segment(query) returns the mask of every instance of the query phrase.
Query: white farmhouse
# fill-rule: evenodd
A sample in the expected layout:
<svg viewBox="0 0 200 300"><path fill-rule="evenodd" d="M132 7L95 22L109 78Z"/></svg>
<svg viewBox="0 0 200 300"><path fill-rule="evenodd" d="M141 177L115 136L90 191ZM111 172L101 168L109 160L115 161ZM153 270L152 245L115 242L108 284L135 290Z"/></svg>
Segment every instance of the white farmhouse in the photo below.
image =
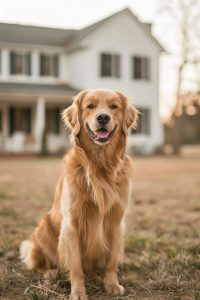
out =
<svg viewBox="0 0 200 300"><path fill-rule="evenodd" d="M86 89L106 88L123 91L129 98L131 103L137 106L142 112L137 132L132 131L129 140L129 145L145 153L149 153L163 144L163 130L159 113L159 53L164 50L151 34L151 25L141 23L133 13L127 8L101 21L80 30L70 30L0 23L0 152L26 152L37 153L41 151L44 136L49 151L53 153L64 149L69 141L66 131L60 119L60 111L70 104L74 95L81 90Z"/></svg>

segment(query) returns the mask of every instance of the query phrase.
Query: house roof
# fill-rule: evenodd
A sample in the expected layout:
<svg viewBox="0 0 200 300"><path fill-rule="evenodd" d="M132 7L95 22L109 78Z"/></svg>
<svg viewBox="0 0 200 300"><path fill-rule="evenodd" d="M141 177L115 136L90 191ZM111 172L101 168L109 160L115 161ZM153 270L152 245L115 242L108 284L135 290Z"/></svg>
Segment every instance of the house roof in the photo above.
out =
<svg viewBox="0 0 200 300"><path fill-rule="evenodd" d="M80 91L66 84L50 84L52 85L46 84L33 84L27 83L8 83L6 82L2 83L1 81L0 86L0 96L1 94L8 95L12 95L12 94L16 95L20 94L24 95L39 96L59 96L66 97L70 96L72 97L76 95L76 94Z"/></svg>
<svg viewBox="0 0 200 300"><path fill-rule="evenodd" d="M30 26L25 25L15 24L0 23L0 42L11 43L17 43L30 44L43 45L62 46L66 46L68 50L72 51L80 46L82 40L86 37L92 33L98 28L114 17L123 13L127 13L137 22L144 32L148 34L156 44L161 51L165 51L165 50L152 34L151 31L151 24L142 23L132 12L129 8L125 8L93 24L78 30L66 29L61 29L44 27Z"/></svg>
<svg viewBox="0 0 200 300"><path fill-rule="evenodd" d="M151 29L151 24L141 22L138 18L129 8L125 8L125 9L119 11L107 17L80 30L75 33L77 34L72 35L72 39L70 45L69 44L69 49L72 49L79 45L80 42L86 37L92 33L102 25L106 23L106 22L110 20L114 17L121 14L126 13L131 16L142 29L153 41L158 47L160 50L161 51L166 51L163 47L158 41L152 34Z"/></svg>
<svg viewBox="0 0 200 300"><path fill-rule="evenodd" d="M73 35L76 30L59 29L55 28L41 27L16 24L14 24L0 23L0 42L9 43L17 43L37 45L61 46L65 45L67 40Z"/></svg>

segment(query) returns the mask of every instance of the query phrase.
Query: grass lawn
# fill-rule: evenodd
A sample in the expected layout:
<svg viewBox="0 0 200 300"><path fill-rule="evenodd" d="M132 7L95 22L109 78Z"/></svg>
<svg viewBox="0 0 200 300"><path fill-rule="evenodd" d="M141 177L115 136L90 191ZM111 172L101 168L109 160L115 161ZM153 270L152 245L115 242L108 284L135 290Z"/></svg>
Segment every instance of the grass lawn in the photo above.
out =
<svg viewBox="0 0 200 300"><path fill-rule="evenodd" d="M104 292L102 286L101 274L96 274L95 279L87 279L86 285L90 299L138 299L155 300L174 299L187 300L191 299L200 300L200 167L200 156L186 156L182 158L162 157L134 158L135 164L135 171L134 190L128 212L127 218L126 251L125 262L119 268L120 281L126 287L126 294L122 297L109 298ZM49 275L46 279L41 278L38 274L34 274L26 269L19 261L18 250L20 242L29 237L41 216L50 208L57 179L62 166L62 159L5 159L1 158L0 163L0 299L18 300L29 299L35 300L44 299L68 299L70 285L67 278L53 278Z"/></svg>

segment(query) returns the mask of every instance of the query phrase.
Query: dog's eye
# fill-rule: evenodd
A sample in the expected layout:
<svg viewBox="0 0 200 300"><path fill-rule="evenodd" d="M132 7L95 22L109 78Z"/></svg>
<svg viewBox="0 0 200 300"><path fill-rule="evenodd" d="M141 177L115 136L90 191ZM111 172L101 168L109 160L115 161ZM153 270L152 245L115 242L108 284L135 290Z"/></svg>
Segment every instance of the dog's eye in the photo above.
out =
<svg viewBox="0 0 200 300"><path fill-rule="evenodd" d="M91 104L86 107L91 110L96 108L97 107L93 104Z"/></svg>
<svg viewBox="0 0 200 300"><path fill-rule="evenodd" d="M113 109L113 110L118 108L119 107L115 104L113 104L109 107L112 109Z"/></svg>

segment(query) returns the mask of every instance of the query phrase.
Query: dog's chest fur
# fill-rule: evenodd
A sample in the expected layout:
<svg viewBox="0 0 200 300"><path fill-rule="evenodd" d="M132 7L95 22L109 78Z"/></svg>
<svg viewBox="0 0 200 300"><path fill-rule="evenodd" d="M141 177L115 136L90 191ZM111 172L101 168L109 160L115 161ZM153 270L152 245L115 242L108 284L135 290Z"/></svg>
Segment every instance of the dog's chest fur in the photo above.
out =
<svg viewBox="0 0 200 300"><path fill-rule="evenodd" d="M97 172L93 177L88 178L81 167L77 165L75 169L73 165L73 174L66 173L65 182L63 186L63 193L61 201L61 206L63 217L63 222L64 226L73 224L79 232L82 250L86 257L93 259L97 258L103 253L108 252L112 237L111 238L112 227L121 222L126 206L128 198L129 186L129 180L122 174L114 181L110 181L106 178L101 177Z"/></svg>

